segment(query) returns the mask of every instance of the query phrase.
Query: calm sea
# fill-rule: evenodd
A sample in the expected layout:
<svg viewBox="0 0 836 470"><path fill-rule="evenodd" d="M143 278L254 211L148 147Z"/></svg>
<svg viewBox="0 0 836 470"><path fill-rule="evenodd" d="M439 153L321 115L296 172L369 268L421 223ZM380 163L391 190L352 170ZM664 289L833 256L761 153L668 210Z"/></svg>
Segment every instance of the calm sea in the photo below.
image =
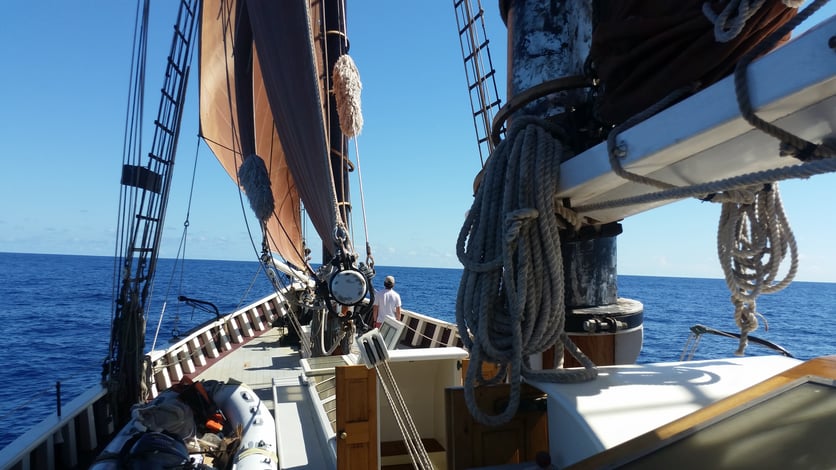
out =
<svg viewBox="0 0 836 470"><path fill-rule="evenodd" d="M65 404L100 379L101 363L107 353L112 307L113 259L105 257L0 253L0 367L0 449L56 409L55 382L61 382L61 401ZM619 296L642 301L645 315L645 344L639 362L678 360L692 325L699 323L722 330L735 331L728 291L723 280L634 276L618 276ZM188 260L178 267L173 260L161 260L148 323L148 349L153 339L164 304L166 310L158 333L157 348L165 345L175 332L184 332L214 315L177 303L178 294L215 303L224 314L270 293L270 287L256 262ZM780 293L759 299L759 310L769 321L769 332L759 331L755 335L778 344L800 359L835 353L836 343L831 326L836 315L836 284L796 282ZM454 322L454 305L461 271L456 269L377 267L376 287L386 275L395 275L405 308ZM737 341L708 335L702 340L695 359L726 356L734 352ZM747 354L770 354L768 350L750 345Z"/></svg>

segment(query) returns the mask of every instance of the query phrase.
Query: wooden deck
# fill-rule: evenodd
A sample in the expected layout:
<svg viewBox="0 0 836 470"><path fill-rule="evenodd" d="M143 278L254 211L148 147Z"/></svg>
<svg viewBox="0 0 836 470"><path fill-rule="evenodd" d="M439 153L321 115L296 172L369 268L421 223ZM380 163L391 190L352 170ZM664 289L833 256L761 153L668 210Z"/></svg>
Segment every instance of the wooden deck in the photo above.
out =
<svg viewBox="0 0 836 470"><path fill-rule="evenodd" d="M299 376L301 369L299 362L300 356L297 350L290 347L280 345L282 334L280 329L271 328L225 355L215 363L197 376L194 380L211 380L228 381L232 380L246 383L265 403L269 409L273 409L272 396L272 382L275 377L282 379Z"/></svg>

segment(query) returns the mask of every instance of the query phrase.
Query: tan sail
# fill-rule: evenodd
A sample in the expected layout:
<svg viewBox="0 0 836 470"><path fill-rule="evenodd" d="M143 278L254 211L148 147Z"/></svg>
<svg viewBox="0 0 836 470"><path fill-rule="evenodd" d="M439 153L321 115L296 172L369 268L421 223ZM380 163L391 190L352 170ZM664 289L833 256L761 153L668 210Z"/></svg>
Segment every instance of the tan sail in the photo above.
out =
<svg viewBox="0 0 836 470"><path fill-rule="evenodd" d="M317 57L321 48L313 46L320 37L314 37L310 24L318 24L318 11L304 1L282 2L281 6L247 3L253 42L252 89L253 129L245 129L237 117L238 100L243 98L236 96L234 42L236 35L238 5L235 1L206 0L203 10L201 41L200 111L202 135L230 176L238 183L237 174L243 160L241 134L254 133L256 154L262 158L267 166L275 207L273 215L267 222L270 247L291 263L301 267L305 264L302 242L303 222L300 215L301 199L320 237L327 243L333 240L336 216L333 182L328 155L326 116L323 104L325 96L321 61ZM277 27L279 21L287 26Z"/></svg>

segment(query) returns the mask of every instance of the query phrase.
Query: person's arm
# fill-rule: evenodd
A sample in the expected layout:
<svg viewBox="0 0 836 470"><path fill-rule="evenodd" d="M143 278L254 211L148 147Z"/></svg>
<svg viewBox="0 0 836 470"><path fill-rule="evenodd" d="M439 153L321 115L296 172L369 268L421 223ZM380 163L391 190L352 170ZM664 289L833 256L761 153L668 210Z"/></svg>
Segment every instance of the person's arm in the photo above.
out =
<svg viewBox="0 0 836 470"><path fill-rule="evenodd" d="M401 307L399 306L398 305L395 309L395 315L397 320L400 321L401 321Z"/></svg>
<svg viewBox="0 0 836 470"><path fill-rule="evenodd" d="M379 307L376 303L374 306L373 304L373 324L376 324L378 321L378 315Z"/></svg>

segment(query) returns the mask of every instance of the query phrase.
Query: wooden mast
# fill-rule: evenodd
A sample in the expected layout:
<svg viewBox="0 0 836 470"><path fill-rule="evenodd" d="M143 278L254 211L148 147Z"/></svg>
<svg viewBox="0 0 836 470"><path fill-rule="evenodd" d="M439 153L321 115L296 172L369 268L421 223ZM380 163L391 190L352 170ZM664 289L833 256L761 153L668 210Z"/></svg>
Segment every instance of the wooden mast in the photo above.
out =
<svg viewBox="0 0 836 470"><path fill-rule="evenodd" d="M346 21L345 2L334 0L326 0L324 10L324 21L323 30L325 41L325 50L328 90L328 114L329 150L337 200L337 207L341 221L350 233L349 226L351 213L350 192L348 181L349 174L348 153L348 139L343 133L340 127L336 99L331 78L334 67L339 57L347 53L349 47L346 34ZM331 251L333 247L323 247L323 262L330 260Z"/></svg>
<svg viewBox="0 0 836 470"><path fill-rule="evenodd" d="M515 116L530 115L565 124L573 120L570 116L575 109L584 107L588 90L584 87L589 81L584 75L584 65L590 48L592 33L592 4L584 0L569 0L557 2L544 2L540 0L500 0L500 9L508 30L508 60L507 103L513 102L517 96L547 82L562 79L579 87L546 95L529 103L510 117L511 122ZM577 231L561 230L562 251L566 291L567 331L571 333L570 325L585 324L583 319L572 319L582 308L584 317L596 317L600 313L609 317L622 309L617 297L616 236L621 233L621 226L618 222L603 225L587 226ZM603 365L615 363L615 350L612 335L587 334L581 326L581 338L573 338L596 364ZM566 365L577 365L570 356L566 355L569 361ZM629 303L631 309L635 309L636 302ZM544 366L548 366L548 360L544 357Z"/></svg>

